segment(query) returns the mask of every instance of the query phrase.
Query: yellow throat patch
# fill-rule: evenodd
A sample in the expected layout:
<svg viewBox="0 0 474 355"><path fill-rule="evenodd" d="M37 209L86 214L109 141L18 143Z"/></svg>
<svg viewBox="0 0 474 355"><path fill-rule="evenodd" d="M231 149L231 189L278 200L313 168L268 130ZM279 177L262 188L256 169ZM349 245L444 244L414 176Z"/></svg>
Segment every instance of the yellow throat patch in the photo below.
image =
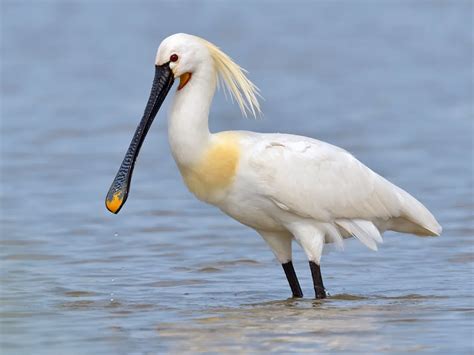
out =
<svg viewBox="0 0 474 355"><path fill-rule="evenodd" d="M209 148L205 151L202 157L198 163L191 166L179 166L182 175L189 190L201 200L205 201L209 201L212 195L225 189L231 185L234 179L238 166L240 155L239 138L237 133L231 132L222 132L215 135L212 143Z"/></svg>

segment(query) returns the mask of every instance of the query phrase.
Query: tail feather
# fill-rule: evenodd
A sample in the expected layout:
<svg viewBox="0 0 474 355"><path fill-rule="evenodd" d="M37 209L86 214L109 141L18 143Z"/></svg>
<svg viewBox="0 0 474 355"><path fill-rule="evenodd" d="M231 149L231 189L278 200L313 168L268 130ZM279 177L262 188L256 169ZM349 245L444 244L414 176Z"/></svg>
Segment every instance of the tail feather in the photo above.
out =
<svg viewBox="0 0 474 355"><path fill-rule="evenodd" d="M341 219L336 221L337 225L344 229L348 233L352 235L361 241L365 245L370 249L375 251L378 250L377 243L383 243L382 237L379 231L375 225L371 222L366 220L356 219L349 220L347 219Z"/></svg>
<svg viewBox="0 0 474 355"><path fill-rule="evenodd" d="M402 201L402 212L399 218L395 218L391 223L390 229L397 231L412 233L421 236L438 236L442 233L442 228L430 211L420 202L412 196L400 188Z"/></svg>

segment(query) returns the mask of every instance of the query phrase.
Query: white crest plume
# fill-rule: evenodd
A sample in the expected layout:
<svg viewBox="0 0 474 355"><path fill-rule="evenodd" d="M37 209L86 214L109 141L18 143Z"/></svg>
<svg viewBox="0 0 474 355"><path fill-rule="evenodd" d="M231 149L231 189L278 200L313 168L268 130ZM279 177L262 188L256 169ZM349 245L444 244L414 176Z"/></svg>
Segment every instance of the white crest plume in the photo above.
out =
<svg viewBox="0 0 474 355"><path fill-rule="evenodd" d="M215 63L219 81L223 83L225 87L232 97L238 104L243 115L246 117L248 113L255 117L262 112L261 111L257 96L260 96L259 90L246 76L247 71L238 65L226 54L215 45L201 38L197 37L208 48Z"/></svg>

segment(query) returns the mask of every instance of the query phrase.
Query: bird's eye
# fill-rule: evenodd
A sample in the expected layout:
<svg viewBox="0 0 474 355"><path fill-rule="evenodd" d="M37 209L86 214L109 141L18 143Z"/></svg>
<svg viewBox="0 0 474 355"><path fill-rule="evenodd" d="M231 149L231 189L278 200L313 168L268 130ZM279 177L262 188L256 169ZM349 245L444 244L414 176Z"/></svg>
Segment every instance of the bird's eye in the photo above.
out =
<svg viewBox="0 0 474 355"><path fill-rule="evenodd" d="M172 54L170 57L170 62L176 62L178 59L179 58L177 54Z"/></svg>

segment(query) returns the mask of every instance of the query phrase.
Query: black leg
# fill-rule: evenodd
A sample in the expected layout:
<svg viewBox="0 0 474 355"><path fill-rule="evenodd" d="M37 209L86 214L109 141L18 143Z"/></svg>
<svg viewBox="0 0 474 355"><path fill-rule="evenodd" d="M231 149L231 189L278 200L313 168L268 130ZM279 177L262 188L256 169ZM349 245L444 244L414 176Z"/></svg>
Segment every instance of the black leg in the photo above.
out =
<svg viewBox="0 0 474 355"><path fill-rule="evenodd" d="M313 280L313 282L315 293L315 298L317 299L321 299L326 298L326 294L319 265L314 262L310 261L309 263Z"/></svg>
<svg viewBox="0 0 474 355"><path fill-rule="evenodd" d="M303 294L293 266L292 261L289 261L289 262L282 264L285 274L292 291L293 297L299 298L303 297Z"/></svg>

